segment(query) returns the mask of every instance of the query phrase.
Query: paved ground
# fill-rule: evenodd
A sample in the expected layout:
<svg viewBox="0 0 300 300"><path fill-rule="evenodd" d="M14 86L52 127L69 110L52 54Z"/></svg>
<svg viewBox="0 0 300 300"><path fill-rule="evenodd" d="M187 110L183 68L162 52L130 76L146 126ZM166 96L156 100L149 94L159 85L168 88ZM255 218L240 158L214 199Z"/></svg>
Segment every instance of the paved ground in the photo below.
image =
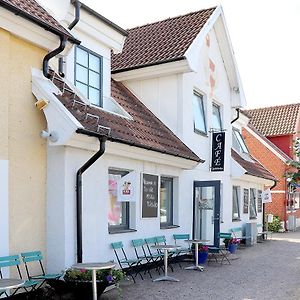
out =
<svg viewBox="0 0 300 300"><path fill-rule="evenodd" d="M147 276L143 282L140 278L135 285L129 281L122 284L121 291L113 290L102 295L101 300L105 300L122 299L127 300L170 299L174 300L193 299L199 300L204 299L214 300L219 299L224 300L228 299L241 300L261 300L265 299L272 300L281 299L290 300L300 300L300 231L288 233L274 234L272 240L265 241L254 246L237 251L237 259L232 260L230 265L225 265L209 264L204 272L190 271L184 270L176 266L174 273L169 274L181 280L178 282L154 282Z"/></svg>

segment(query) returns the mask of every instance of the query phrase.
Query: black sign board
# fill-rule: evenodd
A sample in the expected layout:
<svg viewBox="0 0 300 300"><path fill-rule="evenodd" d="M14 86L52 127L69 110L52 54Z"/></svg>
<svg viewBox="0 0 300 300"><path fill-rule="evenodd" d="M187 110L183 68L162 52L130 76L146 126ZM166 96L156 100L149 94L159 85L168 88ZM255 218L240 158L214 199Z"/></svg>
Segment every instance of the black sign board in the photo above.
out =
<svg viewBox="0 0 300 300"><path fill-rule="evenodd" d="M158 182L159 178L157 175L145 174L146 173L142 174L142 218L148 218L157 217L158 215Z"/></svg>
<svg viewBox="0 0 300 300"><path fill-rule="evenodd" d="M243 209L243 213L248 214L249 200L249 191L248 189L244 189L244 193L243 197L244 195L243 199L244 197Z"/></svg>
<svg viewBox="0 0 300 300"><path fill-rule="evenodd" d="M257 202L258 208L258 213L261 213L262 211L262 191L260 190L258 190L258 204Z"/></svg>
<svg viewBox="0 0 300 300"><path fill-rule="evenodd" d="M211 167L211 171L224 171L224 160L225 140L225 132L213 132L212 135L212 154Z"/></svg>

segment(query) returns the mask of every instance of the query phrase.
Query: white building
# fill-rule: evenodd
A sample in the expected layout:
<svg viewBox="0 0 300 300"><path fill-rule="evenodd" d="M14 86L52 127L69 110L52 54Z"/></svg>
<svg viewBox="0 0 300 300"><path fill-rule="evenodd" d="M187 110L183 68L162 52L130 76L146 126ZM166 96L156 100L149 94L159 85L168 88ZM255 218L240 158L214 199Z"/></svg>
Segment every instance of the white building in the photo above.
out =
<svg viewBox="0 0 300 300"><path fill-rule="evenodd" d="M262 223L261 205L256 198L257 191L273 184L274 177L244 151L243 146L237 147L231 159L232 137L232 120L236 117L235 110L245 104L243 91L221 7L208 9L129 30L127 38L125 31L82 4L80 10L80 20L72 30L72 34L82 42L80 46L74 47L64 56L66 80L54 76L51 80L45 78L39 70L33 70L33 92L38 101L47 100L48 104L44 109L50 135L48 148L47 187L47 245L48 267L50 271L56 271L73 264L76 260L99 261L115 259L110 242L122 241L129 256L134 254L131 244L132 239L164 235L172 243L174 233L188 233L195 237L209 239L212 245L219 243L218 232L242 226L247 222ZM75 7L65 0L63 6L59 6L57 1L45 1L63 25L67 26L74 20ZM214 132L225 133L225 142L215 146L223 148L220 152L215 152L218 171L212 171L212 136ZM243 189L250 189L250 211L242 210ZM233 123L239 130L245 121L244 117ZM224 151L224 168L218 165L221 151ZM111 50L115 53L111 62ZM57 64L52 60L54 70Z"/></svg>

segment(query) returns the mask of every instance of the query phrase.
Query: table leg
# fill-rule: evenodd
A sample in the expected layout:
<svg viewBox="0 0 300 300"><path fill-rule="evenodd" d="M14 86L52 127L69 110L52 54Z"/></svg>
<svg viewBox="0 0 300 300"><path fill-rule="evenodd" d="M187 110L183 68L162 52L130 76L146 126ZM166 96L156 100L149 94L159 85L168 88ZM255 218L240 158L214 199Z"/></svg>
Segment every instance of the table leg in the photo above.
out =
<svg viewBox="0 0 300 300"><path fill-rule="evenodd" d="M94 268L92 271L92 278L93 294L93 300L97 300L97 288L96 275L96 271Z"/></svg>
<svg viewBox="0 0 300 300"><path fill-rule="evenodd" d="M165 273L165 277L169 276L168 275L168 269L167 271L168 265L168 250L166 249L164 249L164 263Z"/></svg>
<svg viewBox="0 0 300 300"><path fill-rule="evenodd" d="M184 268L187 270L195 270L204 271L204 267L200 266L199 267L198 260L198 243L195 243L195 259L196 261L194 266Z"/></svg>
<svg viewBox="0 0 300 300"><path fill-rule="evenodd" d="M199 247L197 246L199 246L197 242L195 245L195 256L196 262L195 263L197 269L198 267L198 251Z"/></svg>

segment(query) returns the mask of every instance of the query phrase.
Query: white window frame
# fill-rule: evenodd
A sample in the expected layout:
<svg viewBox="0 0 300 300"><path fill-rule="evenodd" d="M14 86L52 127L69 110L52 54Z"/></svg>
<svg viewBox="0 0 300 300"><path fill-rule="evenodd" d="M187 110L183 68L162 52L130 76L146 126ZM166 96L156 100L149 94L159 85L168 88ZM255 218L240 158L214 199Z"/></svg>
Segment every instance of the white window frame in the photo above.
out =
<svg viewBox="0 0 300 300"><path fill-rule="evenodd" d="M257 219L257 192L255 188L250 188L249 203L249 218L252 219ZM253 207L254 209L254 213L256 214L252 215L252 211L251 208ZM254 206L252 202L254 201Z"/></svg>
<svg viewBox="0 0 300 300"><path fill-rule="evenodd" d="M214 102L212 104L212 128L213 130L217 130L221 131L223 127L222 120L222 111L221 106ZM218 113L216 114L218 114L217 118L219 123L219 126L217 127L215 127L213 123L214 117L213 119L214 113L214 108L216 108Z"/></svg>
<svg viewBox="0 0 300 300"><path fill-rule="evenodd" d="M200 93L194 90L193 93L193 106L192 104L193 110L194 128L194 132L202 134L207 135L206 113L206 112L203 94ZM203 120L196 121L196 117L197 117L196 113L200 115L202 119ZM197 128L197 122L199 123L201 122L204 128ZM196 107L196 100L197 102L197 108ZM198 109L198 113L196 110L195 109Z"/></svg>
<svg viewBox="0 0 300 300"><path fill-rule="evenodd" d="M166 209L170 209L168 210L170 211L166 210L167 220L166 222L162 222L161 219L161 212L162 206L161 208L162 200L160 196L160 227L162 228L172 226L174 225L174 181L172 177L162 176L160 178L160 191L161 193L162 185L162 181L164 181L170 183L171 183L171 190L169 194L167 195L170 195L170 200L169 198L170 203Z"/></svg>
<svg viewBox="0 0 300 300"><path fill-rule="evenodd" d="M232 128L232 140L233 138L232 145L233 149L237 151L239 153L244 153L249 154L249 150L243 138L243 137L238 129L234 128ZM238 148L234 145L238 145L239 148L237 149ZM235 140L235 144L234 142Z"/></svg>
<svg viewBox="0 0 300 300"><path fill-rule="evenodd" d="M233 186L232 189L232 221L238 221L242 220L240 218L240 187L238 186ZM236 201L236 205L237 211L234 211L234 202ZM234 196L236 196L236 200L235 197ZM236 216L234 215L237 214Z"/></svg>

